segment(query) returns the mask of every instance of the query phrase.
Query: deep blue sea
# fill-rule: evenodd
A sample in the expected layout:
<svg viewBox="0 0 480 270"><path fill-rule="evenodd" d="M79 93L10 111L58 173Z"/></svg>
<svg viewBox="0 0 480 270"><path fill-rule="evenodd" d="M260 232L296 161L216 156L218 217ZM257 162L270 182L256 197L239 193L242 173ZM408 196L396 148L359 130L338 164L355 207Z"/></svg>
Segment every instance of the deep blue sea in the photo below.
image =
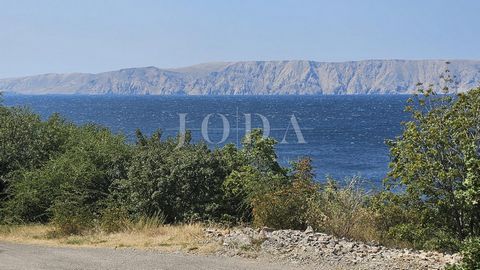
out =
<svg viewBox="0 0 480 270"><path fill-rule="evenodd" d="M250 115L252 128L261 127L263 122L270 126L270 135L280 142L277 146L277 152L281 163L285 164L303 156L310 156L313 160L317 177L322 180L327 175L341 179L356 175L362 177L375 186L380 184L388 170L389 156L385 141L401 134L401 122L409 118L403 110L407 96L393 96L370 95L360 96L178 96L36 96L6 95L4 104L26 106L46 118L56 111L74 122L80 124L91 122L109 127L115 132L124 133L132 142L137 128L149 134L158 129L162 129L164 136L176 135L180 127L180 114L185 114L186 129L191 129L194 141L205 140L205 135L212 142L210 147L218 147L227 142L238 143L245 132L248 115ZM225 135L228 140L218 144ZM204 129L202 137L202 125L205 121Z"/></svg>

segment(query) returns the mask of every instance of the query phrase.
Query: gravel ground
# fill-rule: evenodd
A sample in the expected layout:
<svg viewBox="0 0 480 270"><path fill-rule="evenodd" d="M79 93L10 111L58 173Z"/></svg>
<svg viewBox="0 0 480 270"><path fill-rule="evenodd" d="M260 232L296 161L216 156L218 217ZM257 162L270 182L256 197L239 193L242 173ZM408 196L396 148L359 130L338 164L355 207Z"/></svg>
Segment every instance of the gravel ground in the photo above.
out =
<svg viewBox="0 0 480 270"><path fill-rule="evenodd" d="M427 269L438 270L443 269L448 264L454 263L460 259L459 254L445 254L436 252L418 251L407 249L390 249L379 245L369 244L341 239L321 233L314 232L310 227L306 231L290 230L278 230L274 231L267 228L262 229L241 228L224 231L216 229L207 229L206 233L210 239L219 243L224 247L218 254L230 257L235 256L242 256L253 257L268 260L294 263L300 265L306 265L318 269L371 269L380 270Z"/></svg>
<svg viewBox="0 0 480 270"><path fill-rule="evenodd" d="M144 251L129 249L80 248L70 248L50 247L31 245L25 245L6 243L0 243L0 269L5 270L89 270L111 270L115 269L120 270L148 270L152 269L165 270L221 269L230 270L250 269L269 270L291 270L300 268L292 265L284 265L276 263L270 263L242 258L228 258L216 256L207 256L180 254L168 254L151 251Z"/></svg>

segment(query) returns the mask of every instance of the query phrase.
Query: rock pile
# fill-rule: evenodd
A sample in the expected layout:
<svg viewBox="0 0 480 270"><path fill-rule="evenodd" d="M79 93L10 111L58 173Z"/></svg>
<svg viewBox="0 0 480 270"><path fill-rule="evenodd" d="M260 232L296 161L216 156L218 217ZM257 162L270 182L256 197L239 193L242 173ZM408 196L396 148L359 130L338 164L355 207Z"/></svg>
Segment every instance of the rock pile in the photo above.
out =
<svg viewBox="0 0 480 270"><path fill-rule="evenodd" d="M273 230L266 228L256 230L251 228L242 228L224 231L217 229L207 229L206 233L209 239L222 243L223 249L220 253L231 256L239 256L262 257L310 265L327 266L337 269L426 269L443 269L445 265L454 263L460 259L458 254L451 255L436 252L418 251L407 249L392 249L373 244L369 244L341 239L326 234L315 232L309 227L306 231L290 230Z"/></svg>

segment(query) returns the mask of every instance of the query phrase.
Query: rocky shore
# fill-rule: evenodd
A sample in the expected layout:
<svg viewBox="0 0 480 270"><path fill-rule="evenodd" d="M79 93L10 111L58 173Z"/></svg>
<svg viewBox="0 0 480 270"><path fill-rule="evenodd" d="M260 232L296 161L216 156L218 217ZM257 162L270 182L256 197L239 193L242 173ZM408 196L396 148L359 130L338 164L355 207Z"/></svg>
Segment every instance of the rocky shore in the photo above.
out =
<svg viewBox="0 0 480 270"><path fill-rule="evenodd" d="M217 253L221 255L260 258L276 261L280 261L313 267L317 269L372 269L381 270L386 269L390 270L397 269L443 269L448 264L454 263L460 259L459 254L445 254L437 252L419 251L408 249L393 249L373 244L369 244L341 239L326 234L315 232L310 228L304 231L292 230L272 230L268 228L259 229L243 228L228 230L210 228L205 231L209 240L221 243L222 249Z"/></svg>

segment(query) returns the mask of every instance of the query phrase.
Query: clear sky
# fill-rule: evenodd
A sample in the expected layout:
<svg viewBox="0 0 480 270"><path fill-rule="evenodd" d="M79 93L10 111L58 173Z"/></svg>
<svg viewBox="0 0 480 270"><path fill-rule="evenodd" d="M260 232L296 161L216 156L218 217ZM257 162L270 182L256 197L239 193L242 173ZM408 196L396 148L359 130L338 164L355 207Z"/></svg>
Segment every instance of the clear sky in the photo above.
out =
<svg viewBox="0 0 480 270"><path fill-rule="evenodd" d="M266 60L284 60L299 59L323 61L343 61L367 59L480 59L480 1L472 0L445 1L441 0L257 0L181 0L163 1L83 0L79 1L61 0L14 0L10 1L0 0L0 78L54 72L98 72L140 66L177 67L213 61Z"/></svg>

